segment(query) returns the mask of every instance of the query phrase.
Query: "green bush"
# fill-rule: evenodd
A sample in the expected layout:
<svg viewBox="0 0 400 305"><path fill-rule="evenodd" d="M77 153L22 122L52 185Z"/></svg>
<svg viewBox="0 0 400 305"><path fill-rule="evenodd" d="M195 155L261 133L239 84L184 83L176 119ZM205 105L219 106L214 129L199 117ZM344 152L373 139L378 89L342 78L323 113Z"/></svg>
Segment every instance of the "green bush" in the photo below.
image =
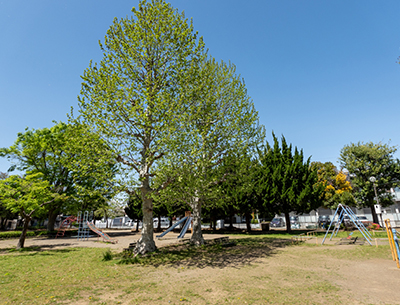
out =
<svg viewBox="0 0 400 305"><path fill-rule="evenodd" d="M259 224L258 219L252 219L251 222L251 224L258 224L258 222Z"/></svg>
<svg viewBox="0 0 400 305"><path fill-rule="evenodd" d="M0 239L13 238L19 238L21 236L22 232L23 231L10 231L6 232L0 232ZM35 232L31 231L28 231L26 235L27 237L31 237L36 235Z"/></svg>
<svg viewBox="0 0 400 305"><path fill-rule="evenodd" d="M103 253L103 257L102 261L108 261L113 259L113 255L110 249L107 250L107 251Z"/></svg>

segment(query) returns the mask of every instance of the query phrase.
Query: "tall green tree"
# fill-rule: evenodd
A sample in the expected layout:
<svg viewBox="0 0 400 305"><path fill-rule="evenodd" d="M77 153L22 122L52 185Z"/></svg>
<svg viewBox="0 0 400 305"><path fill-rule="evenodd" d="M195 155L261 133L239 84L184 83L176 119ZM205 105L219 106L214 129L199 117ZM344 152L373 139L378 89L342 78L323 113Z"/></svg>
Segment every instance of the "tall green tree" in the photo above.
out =
<svg viewBox="0 0 400 305"><path fill-rule="evenodd" d="M24 177L21 177L14 175L0 181L0 200L3 206L14 213L19 213L24 220L23 229L17 245L17 249L23 248L29 224L33 216L44 211L45 206L50 204L56 200L62 200L66 197L51 190L51 186L47 181L42 179L42 176L39 172L34 174L29 174Z"/></svg>
<svg viewBox="0 0 400 305"><path fill-rule="evenodd" d="M273 134L274 143L272 147L268 143L260 155L261 168L258 180L261 195L263 198L263 207L269 211L273 210L277 213L283 213L285 216L287 231L291 231L289 212L306 213L321 206L322 202L321 198L324 190L324 184L318 184L318 178L317 171L310 167L310 158L304 160L303 152L295 147L293 153L292 144L288 145L285 138L282 136L280 147L277 137Z"/></svg>
<svg viewBox="0 0 400 305"><path fill-rule="evenodd" d="M373 182L370 181L371 176L376 178L375 184L379 202L384 207L393 204L393 199L391 193L387 191L399 185L400 179L400 160L394 157L394 153L397 151L396 147L381 143L366 142L368 143L357 142L359 143L352 143L342 148L339 160L341 165L349 171L352 183L355 189L355 195L358 207L369 207L373 216L373 222L379 223L378 217L374 208L376 201Z"/></svg>
<svg viewBox="0 0 400 305"><path fill-rule="evenodd" d="M208 205L208 209L218 208L218 200L221 196L221 189L217 186L224 182L226 175L217 170L225 156L232 154L245 154L253 148L263 135L262 130L258 124L258 114L247 92L244 81L236 72L235 65L222 62L218 63L211 57L201 63L198 72L198 78L194 81L192 90L187 92L187 100L191 101L192 107L182 115L181 130L183 136L181 149L170 154L170 158L166 159L163 164L165 173L172 168L172 175L178 178L174 183L179 183L182 189L180 193L186 195L186 201L192 210L193 222L193 231L191 239L192 244L200 245L204 243L201 228L201 211L203 206Z"/></svg>
<svg viewBox="0 0 400 305"><path fill-rule="evenodd" d="M163 0L154 0L150 2L140 1L138 9L132 8L133 17L115 19L100 47L103 52L103 58L98 65L90 63L89 68L85 70L79 103L81 119L93 128L108 144L114 153L116 158L125 167L125 172L119 174L127 179L123 183L126 192L130 192L137 186L141 192L143 215L143 227L141 237L137 243L136 253L144 253L154 251L156 247L153 238L153 203L152 194L156 191L152 188L151 179L158 172L157 161L170 152L177 149L182 139L179 126L180 114L186 112L192 106L185 92L193 87L192 82L196 77L199 62L204 58L203 43L184 15L179 13ZM135 179L137 184L129 185L129 179ZM164 188L168 181L160 186Z"/></svg>

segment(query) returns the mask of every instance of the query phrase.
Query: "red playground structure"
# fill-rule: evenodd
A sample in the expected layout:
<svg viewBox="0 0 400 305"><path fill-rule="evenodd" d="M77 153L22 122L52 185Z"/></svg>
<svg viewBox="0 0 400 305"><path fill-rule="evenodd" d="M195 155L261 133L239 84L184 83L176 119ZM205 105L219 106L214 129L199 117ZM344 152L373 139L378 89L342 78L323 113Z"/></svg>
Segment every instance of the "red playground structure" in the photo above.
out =
<svg viewBox="0 0 400 305"><path fill-rule="evenodd" d="M59 237L63 237L64 235L66 230L70 227L73 222L77 221L77 217L73 216L69 216L63 221L62 222L59 228L55 238Z"/></svg>

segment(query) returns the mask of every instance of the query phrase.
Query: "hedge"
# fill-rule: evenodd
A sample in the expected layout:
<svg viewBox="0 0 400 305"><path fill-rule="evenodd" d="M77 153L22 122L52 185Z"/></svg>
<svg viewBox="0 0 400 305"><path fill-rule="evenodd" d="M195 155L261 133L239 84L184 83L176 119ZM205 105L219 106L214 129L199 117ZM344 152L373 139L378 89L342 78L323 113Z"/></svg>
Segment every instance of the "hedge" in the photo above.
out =
<svg viewBox="0 0 400 305"><path fill-rule="evenodd" d="M21 236L22 232L23 231L10 231L6 232L0 232L0 239L13 238L19 238ZM26 237L29 237L36 236L35 232L31 231L28 231L26 235Z"/></svg>

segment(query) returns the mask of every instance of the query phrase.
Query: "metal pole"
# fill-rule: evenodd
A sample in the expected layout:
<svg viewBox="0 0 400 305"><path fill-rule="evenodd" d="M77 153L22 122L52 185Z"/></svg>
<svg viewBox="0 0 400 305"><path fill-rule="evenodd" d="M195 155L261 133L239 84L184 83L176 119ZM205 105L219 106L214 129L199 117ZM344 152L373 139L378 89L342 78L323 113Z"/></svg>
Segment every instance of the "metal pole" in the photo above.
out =
<svg viewBox="0 0 400 305"><path fill-rule="evenodd" d="M334 228L334 230L330 238L330 241L334 235L336 237L338 232L340 228L341 222L342 224L342 219L343 209L342 209L339 216L338 217L338 221L336 223L336 228ZM336 234L335 232L336 229Z"/></svg>
<svg viewBox="0 0 400 305"><path fill-rule="evenodd" d="M331 226L333 222L333 220L336 216L337 213L339 209L339 208L343 205L339 204L338 207L335 212L332 220L328 228L321 244L322 245L323 245L328 234ZM333 236L333 231L332 234Z"/></svg>
<svg viewBox="0 0 400 305"><path fill-rule="evenodd" d="M378 205L380 205L379 198L377 194L376 185L374 180L373 185L374 191L376 199ZM383 228L385 224L384 223L381 212L380 214L379 214L382 225Z"/></svg>

